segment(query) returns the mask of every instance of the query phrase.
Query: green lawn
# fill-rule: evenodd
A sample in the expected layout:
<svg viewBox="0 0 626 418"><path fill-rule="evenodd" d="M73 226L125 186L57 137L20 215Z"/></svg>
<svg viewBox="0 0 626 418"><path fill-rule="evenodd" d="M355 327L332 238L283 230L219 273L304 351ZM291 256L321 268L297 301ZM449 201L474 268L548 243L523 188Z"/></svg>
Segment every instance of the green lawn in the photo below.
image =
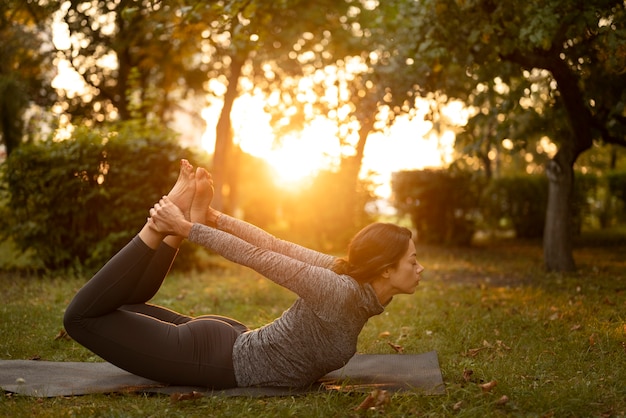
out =
<svg viewBox="0 0 626 418"><path fill-rule="evenodd" d="M323 393L297 397L256 399L238 398L204 398L173 403L167 396L101 395L46 399L35 399L5 394L0 397L0 416L25 417L101 416L106 417L282 416L313 417L374 416L447 416L470 417L512 416L531 417L626 417L626 246L620 243L579 247L574 255L581 271L568 275L546 274L543 270L541 245L509 241L473 249L418 247L419 260L427 269L416 295L396 297L384 314L369 321L361 336L358 351L365 353L393 353L390 343L400 346L406 354L437 350L448 394L440 396L394 395L385 407L366 411L353 410L365 399L365 394ZM58 337L64 308L85 279L59 277L35 278L5 274L0 277L0 359L39 359L59 361L99 361L96 357L72 341ZM292 302L293 296L247 269L236 267L211 257L202 272L171 274L154 302L194 315L216 313L234 317L254 327L274 318ZM497 382L491 390L484 391L481 384Z"/></svg>

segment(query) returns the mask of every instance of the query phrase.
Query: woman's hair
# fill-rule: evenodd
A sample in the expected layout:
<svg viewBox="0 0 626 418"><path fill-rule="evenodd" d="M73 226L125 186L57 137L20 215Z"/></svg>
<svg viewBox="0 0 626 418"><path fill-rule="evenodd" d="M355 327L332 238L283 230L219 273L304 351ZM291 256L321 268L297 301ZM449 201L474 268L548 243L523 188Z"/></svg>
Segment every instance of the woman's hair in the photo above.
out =
<svg viewBox="0 0 626 418"><path fill-rule="evenodd" d="M364 228L353 237L349 245L347 257L336 259L333 269L336 273L349 275L361 284L367 283L383 273L385 269L395 266L406 252L408 248L409 242L412 238L412 234L409 229L389 223L373 223Z"/></svg>

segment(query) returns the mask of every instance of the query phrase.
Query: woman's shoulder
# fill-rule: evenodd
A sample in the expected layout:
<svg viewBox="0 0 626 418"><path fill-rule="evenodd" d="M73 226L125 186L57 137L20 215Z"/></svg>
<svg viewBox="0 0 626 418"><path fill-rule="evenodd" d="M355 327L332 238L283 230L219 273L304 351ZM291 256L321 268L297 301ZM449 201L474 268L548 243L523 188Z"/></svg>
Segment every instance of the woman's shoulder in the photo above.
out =
<svg viewBox="0 0 626 418"><path fill-rule="evenodd" d="M362 284L360 283L350 276L346 274L333 273L334 279L334 284L337 292L341 293L346 301L365 300L370 301L373 290L369 284Z"/></svg>

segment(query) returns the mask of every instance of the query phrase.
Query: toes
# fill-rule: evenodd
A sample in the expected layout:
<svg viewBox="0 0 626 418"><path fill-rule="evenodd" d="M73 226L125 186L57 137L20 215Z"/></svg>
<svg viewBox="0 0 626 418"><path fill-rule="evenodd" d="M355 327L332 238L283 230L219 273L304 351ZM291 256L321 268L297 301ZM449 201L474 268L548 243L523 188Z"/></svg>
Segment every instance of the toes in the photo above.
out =
<svg viewBox="0 0 626 418"><path fill-rule="evenodd" d="M211 177L207 170L202 167L198 167L196 170L195 174L197 179L203 180L206 179L210 179Z"/></svg>
<svg viewBox="0 0 626 418"><path fill-rule="evenodd" d="M189 161L185 159L181 159L181 164L180 173L181 177L185 177L190 179L194 177L194 168L193 166Z"/></svg>

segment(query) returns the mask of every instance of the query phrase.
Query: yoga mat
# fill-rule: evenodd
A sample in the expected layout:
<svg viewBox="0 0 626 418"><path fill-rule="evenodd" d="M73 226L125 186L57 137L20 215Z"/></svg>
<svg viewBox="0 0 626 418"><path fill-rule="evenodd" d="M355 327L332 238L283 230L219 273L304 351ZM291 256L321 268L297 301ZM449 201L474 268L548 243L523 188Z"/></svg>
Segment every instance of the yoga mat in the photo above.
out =
<svg viewBox="0 0 626 418"><path fill-rule="evenodd" d="M42 397L69 396L99 393L130 392L171 394L197 392L202 395L245 396L252 397L289 396L324 390L339 390L365 392L374 389L382 389L395 392L400 391L409 391L429 395L444 394L445 390L436 351L420 354L357 354L342 368L327 374L316 384L308 388L261 387L238 388L216 391L202 387L180 386L166 385L134 375L106 362L56 362L29 360L0 360L0 386L4 391L27 396Z"/></svg>

